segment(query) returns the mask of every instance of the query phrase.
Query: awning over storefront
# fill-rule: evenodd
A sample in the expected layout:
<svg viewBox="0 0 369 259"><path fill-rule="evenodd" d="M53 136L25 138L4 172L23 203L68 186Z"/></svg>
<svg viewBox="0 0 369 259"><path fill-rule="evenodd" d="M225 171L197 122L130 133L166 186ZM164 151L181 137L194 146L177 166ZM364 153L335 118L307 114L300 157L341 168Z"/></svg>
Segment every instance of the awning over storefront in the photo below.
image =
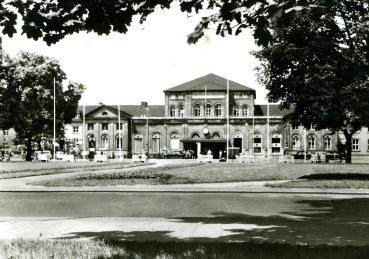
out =
<svg viewBox="0 0 369 259"><path fill-rule="evenodd" d="M226 143L226 139L219 138L211 139L198 138L196 139L182 139L181 141L185 143L185 142L188 143L200 143L198 142L203 143Z"/></svg>

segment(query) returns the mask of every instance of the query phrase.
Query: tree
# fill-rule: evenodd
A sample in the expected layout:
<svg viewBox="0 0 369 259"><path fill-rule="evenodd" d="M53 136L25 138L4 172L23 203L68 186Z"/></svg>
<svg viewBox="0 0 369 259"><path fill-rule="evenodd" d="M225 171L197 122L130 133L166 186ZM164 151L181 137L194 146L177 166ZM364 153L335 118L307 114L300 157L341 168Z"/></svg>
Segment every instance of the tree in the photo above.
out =
<svg viewBox="0 0 369 259"><path fill-rule="evenodd" d="M81 95L84 89L83 85L71 82L67 86L65 91L63 88L63 82L66 78L66 74L62 71L58 62L54 59L32 53L22 52L13 60L2 52L2 61L0 67L0 105L1 109L0 116L0 128L5 129L14 128L17 133L19 138L24 140L27 148L27 154L26 159L31 161L32 149L32 144L34 141L38 142L43 138L50 138L53 134L53 116L54 102L53 97L54 93L53 86L55 77L56 113L56 132L58 137L63 137L63 123L69 123L75 116L76 112Z"/></svg>
<svg viewBox="0 0 369 259"><path fill-rule="evenodd" d="M318 130L328 128L333 132L342 131L346 140L346 162L351 164L352 146L352 135L364 126L369 126L369 30L367 26L369 19L364 15L368 13L368 5L358 1L333 1L323 6L303 8L286 14L271 25L273 34L269 43L255 55L263 62L260 69L261 81L269 91L269 98L273 101L281 101L281 106L287 108L294 104L293 119L307 127L313 123Z"/></svg>

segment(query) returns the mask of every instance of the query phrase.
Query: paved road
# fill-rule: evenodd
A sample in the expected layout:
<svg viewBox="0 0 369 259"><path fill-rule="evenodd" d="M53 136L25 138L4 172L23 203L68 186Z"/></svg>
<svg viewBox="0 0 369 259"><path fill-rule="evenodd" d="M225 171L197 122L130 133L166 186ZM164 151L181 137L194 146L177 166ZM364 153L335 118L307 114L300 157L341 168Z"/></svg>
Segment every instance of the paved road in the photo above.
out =
<svg viewBox="0 0 369 259"><path fill-rule="evenodd" d="M46 193L13 193L1 192L0 197L0 238L31 237L41 236L48 238L103 238L137 240L176 240L180 239L195 240L207 240L238 241L257 240L312 244L369 245L369 198L339 195L307 195L218 193L91 193L87 192L77 193L70 192Z"/></svg>

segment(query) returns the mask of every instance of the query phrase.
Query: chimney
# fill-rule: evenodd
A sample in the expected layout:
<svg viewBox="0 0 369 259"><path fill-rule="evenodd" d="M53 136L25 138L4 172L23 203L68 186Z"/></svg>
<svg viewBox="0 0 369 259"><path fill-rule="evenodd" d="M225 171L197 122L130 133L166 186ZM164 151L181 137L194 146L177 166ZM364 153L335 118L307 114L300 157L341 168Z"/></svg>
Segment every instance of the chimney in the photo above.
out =
<svg viewBox="0 0 369 259"><path fill-rule="evenodd" d="M141 104L141 108L146 108L148 105L148 103L144 101L142 101Z"/></svg>

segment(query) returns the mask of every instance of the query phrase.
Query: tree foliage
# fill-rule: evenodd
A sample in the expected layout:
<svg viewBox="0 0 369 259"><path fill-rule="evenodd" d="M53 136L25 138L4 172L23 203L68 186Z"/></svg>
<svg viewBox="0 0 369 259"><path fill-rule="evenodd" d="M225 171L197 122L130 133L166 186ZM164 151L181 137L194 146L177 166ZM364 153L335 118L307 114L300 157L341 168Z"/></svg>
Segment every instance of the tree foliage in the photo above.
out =
<svg viewBox="0 0 369 259"><path fill-rule="evenodd" d="M6 129L13 128L17 133L19 138L25 140L27 147L27 157L29 160L31 153L31 145L33 141L38 141L42 138L47 138L53 136L54 97L54 79L55 77L56 127L58 137L63 137L63 127L64 123L69 123L75 116L79 100L84 89L83 85L71 82L67 85L67 89L63 90L63 82L66 78L66 74L62 71L58 62L54 59L31 53L25 52L21 52L16 58L12 59L4 53L1 53L0 76L0 105L1 109L0 116L0 129Z"/></svg>

